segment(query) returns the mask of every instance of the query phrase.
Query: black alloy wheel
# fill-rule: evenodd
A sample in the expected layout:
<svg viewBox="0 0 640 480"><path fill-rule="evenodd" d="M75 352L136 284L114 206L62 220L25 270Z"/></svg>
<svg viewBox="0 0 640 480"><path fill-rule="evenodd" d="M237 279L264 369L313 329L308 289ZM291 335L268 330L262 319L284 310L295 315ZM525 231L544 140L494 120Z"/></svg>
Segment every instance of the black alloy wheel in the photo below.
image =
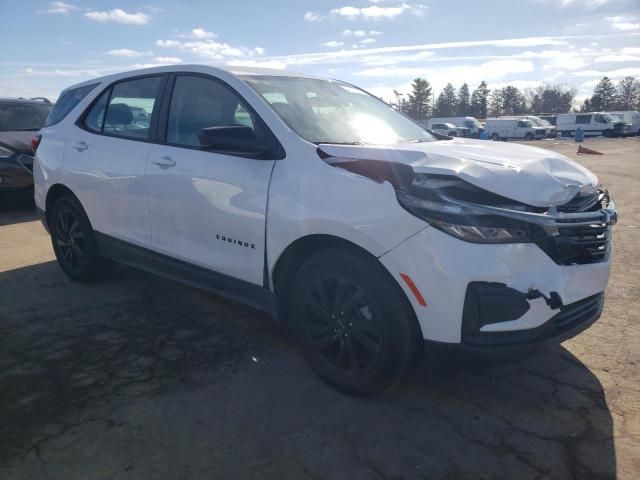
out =
<svg viewBox="0 0 640 480"><path fill-rule="evenodd" d="M383 330L373 312L372 308L363 291L349 279L338 275L326 275L316 279L312 287L308 289L304 299L305 310L304 325L308 344L325 361L326 365L340 374L350 376L360 376L368 374L375 366L380 357L383 347Z"/></svg>
<svg viewBox="0 0 640 480"><path fill-rule="evenodd" d="M47 212L47 219L53 247L58 262L63 271L72 279L85 282L92 282L99 279L107 273L111 264L99 254L94 232L90 222L79 201L72 195L65 195L56 200L53 204L51 210Z"/></svg>
<svg viewBox="0 0 640 480"><path fill-rule="evenodd" d="M58 209L54 222L53 231L53 239L57 246L60 252L60 262L71 271L81 271L86 265L88 259L86 239L81 227L79 217L69 208Z"/></svg>
<svg viewBox="0 0 640 480"><path fill-rule="evenodd" d="M369 396L380 392L398 382L418 358L423 346L422 335L412 307L398 283L377 259L355 249L336 247L316 253L306 260L293 277L288 295L287 321L308 365L320 378L338 390L357 396Z"/></svg>

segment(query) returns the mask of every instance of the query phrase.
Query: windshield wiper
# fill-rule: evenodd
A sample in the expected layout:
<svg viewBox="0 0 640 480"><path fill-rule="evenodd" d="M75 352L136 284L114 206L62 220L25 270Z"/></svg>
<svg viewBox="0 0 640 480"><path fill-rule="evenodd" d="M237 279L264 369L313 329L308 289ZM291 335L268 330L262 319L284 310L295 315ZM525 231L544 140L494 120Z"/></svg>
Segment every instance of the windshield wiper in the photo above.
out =
<svg viewBox="0 0 640 480"><path fill-rule="evenodd" d="M355 141L351 142L343 142L325 141L321 141L317 142L313 142L318 145L323 144L345 145L365 145L365 143L363 142L359 142Z"/></svg>

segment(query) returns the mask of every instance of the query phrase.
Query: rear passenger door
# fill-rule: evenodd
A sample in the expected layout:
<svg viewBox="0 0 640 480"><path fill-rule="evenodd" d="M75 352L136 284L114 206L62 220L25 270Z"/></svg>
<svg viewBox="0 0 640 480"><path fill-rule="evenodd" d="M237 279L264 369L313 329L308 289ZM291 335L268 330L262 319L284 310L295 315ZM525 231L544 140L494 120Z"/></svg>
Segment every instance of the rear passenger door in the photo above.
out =
<svg viewBox="0 0 640 480"><path fill-rule="evenodd" d="M152 75L119 81L101 93L74 128L68 139L65 160L65 170L69 176L68 183L77 194L89 217L100 242L121 240L143 247L150 247L151 234L146 195L145 178L146 161L153 137L161 92L166 75Z"/></svg>
<svg viewBox="0 0 640 480"><path fill-rule="evenodd" d="M265 227L268 187L274 160L251 158L200 148L199 136L203 128L219 126L242 125L252 127L258 140L270 133L240 96L226 84L211 76L185 73L171 75L163 105L162 123L159 133L159 144L153 145L149 153L146 174L153 249L160 254L156 261L160 269L190 269L189 264L259 285L263 283L265 244Z"/></svg>

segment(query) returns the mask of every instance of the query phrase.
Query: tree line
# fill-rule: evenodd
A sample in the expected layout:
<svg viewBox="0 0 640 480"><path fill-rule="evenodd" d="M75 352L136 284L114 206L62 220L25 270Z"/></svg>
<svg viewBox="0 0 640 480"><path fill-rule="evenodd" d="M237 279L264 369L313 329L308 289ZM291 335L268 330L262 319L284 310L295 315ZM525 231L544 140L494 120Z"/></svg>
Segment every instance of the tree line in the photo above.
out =
<svg viewBox="0 0 640 480"><path fill-rule="evenodd" d="M394 90L394 98L391 103L392 107L417 120L424 120L431 117L470 116L485 118L489 116L530 114L551 114L566 113L572 110L577 89L564 85L554 85L542 84L534 88L528 88L524 92L514 86L508 85L502 88L490 89L484 80L472 91L467 83L462 84L458 90L449 82L436 97L430 82L423 78L415 78L412 84L410 93L404 94ZM628 76L616 84L605 76L597 84L591 97L587 98L580 107L579 111L591 111L640 110L640 80Z"/></svg>

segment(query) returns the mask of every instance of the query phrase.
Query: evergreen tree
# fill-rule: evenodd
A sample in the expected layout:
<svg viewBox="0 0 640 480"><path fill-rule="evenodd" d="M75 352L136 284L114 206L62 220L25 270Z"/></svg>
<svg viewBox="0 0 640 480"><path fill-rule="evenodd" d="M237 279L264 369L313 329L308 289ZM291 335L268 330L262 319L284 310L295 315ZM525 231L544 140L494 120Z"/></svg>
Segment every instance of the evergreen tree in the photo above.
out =
<svg viewBox="0 0 640 480"><path fill-rule="evenodd" d="M497 116L502 115L503 111L502 102L502 89L493 89L489 97L488 104L488 114L493 116Z"/></svg>
<svg viewBox="0 0 640 480"><path fill-rule="evenodd" d="M487 86L486 82L482 81L478 87L474 91L471 97L471 102L470 115L480 118L487 118L487 110L489 99L490 90Z"/></svg>
<svg viewBox="0 0 640 480"><path fill-rule="evenodd" d="M501 105L503 114L512 115L523 113L526 109L525 100L523 94L515 87L510 85L505 87L501 90Z"/></svg>
<svg viewBox="0 0 640 480"><path fill-rule="evenodd" d="M457 100L455 89L450 83L448 83L438 97L436 104L436 111L435 116L447 117L448 116L453 116L456 114Z"/></svg>
<svg viewBox="0 0 640 480"><path fill-rule="evenodd" d="M394 100L390 103L391 107L403 113L408 114L410 109L409 103L407 99L397 90L393 90Z"/></svg>
<svg viewBox="0 0 640 480"><path fill-rule="evenodd" d="M431 103L432 89L431 84L425 79L417 78L413 80L412 88L412 92L408 95L409 115L416 120L424 120L429 116Z"/></svg>
<svg viewBox="0 0 640 480"><path fill-rule="evenodd" d="M459 116L465 116L469 115L470 111L470 96L469 87L467 83L463 83L459 90L457 99L457 103L456 114Z"/></svg>
<svg viewBox="0 0 640 480"><path fill-rule="evenodd" d="M598 95L600 104L598 110L614 110L617 102L617 94L615 86L609 78L604 76L596 86L594 90L594 97ZM596 108L592 96L592 107Z"/></svg>

